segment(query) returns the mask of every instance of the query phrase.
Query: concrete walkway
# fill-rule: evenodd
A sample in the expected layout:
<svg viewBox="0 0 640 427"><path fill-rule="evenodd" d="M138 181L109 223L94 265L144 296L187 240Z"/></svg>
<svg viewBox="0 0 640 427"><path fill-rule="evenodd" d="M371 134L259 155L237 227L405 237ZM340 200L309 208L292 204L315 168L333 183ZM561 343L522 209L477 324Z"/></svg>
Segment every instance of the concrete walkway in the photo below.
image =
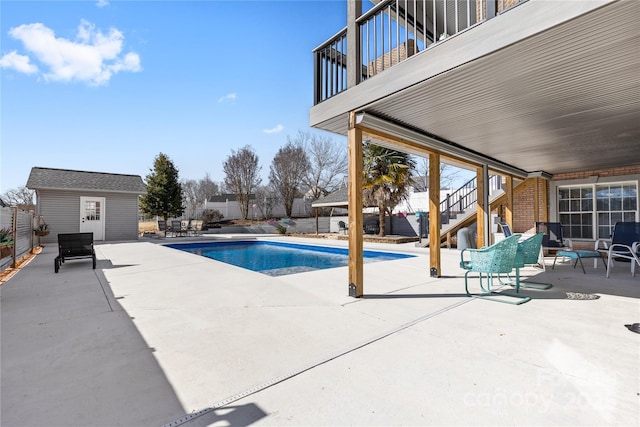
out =
<svg viewBox="0 0 640 427"><path fill-rule="evenodd" d="M443 278L435 279L428 276L428 250L408 245L368 244L367 248L401 250L419 255L414 258L365 264L365 298L353 299L347 296L347 269L341 268L277 277L267 276L152 243L140 241L97 245L98 268L92 271L90 261L77 260L65 263L58 274L53 273L54 246L49 246L0 289L1 331L1 426L325 425L640 425L640 336L623 325L640 322L640 277L631 277L628 264L617 265L608 280L603 269L588 268L586 275L564 263L544 273L529 267L524 273L555 285L548 291L525 290L533 299L520 307L466 297L457 250L443 250Z"/></svg>

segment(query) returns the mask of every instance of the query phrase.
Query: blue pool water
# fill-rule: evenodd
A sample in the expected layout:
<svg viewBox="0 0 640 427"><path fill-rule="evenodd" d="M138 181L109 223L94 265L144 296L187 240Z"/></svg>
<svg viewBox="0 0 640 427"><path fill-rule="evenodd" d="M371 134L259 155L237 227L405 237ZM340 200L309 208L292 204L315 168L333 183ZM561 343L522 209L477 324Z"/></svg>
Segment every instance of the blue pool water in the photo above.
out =
<svg viewBox="0 0 640 427"><path fill-rule="evenodd" d="M273 276L277 276L296 273L344 266L348 265L348 249L267 241L234 241L232 242L171 244L166 246L200 255L240 267ZM372 251L364 251L364 262L373 262L413 257L413 255Z"/></svg>

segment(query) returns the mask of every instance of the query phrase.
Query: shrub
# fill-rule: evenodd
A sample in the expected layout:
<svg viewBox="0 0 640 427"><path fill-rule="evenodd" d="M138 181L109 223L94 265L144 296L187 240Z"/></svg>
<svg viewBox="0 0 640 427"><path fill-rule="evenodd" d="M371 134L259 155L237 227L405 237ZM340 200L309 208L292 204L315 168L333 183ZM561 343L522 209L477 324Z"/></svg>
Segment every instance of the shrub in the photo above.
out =
<svg viewBox="0 0 640 427"><path fill-rule="evenodd" d="M210 209L205 211L204 211L200 219L205 223L218 221L224 218L222 214L218 210L214 209Z"/></svg>
<svg viewBox="0 0 640 427"><path fill-rule="evenodd" d="M12 233L13 235L13 230L10 228L3 228L1 229L0 230L0 246L11 245L14 243Z"/></svg>

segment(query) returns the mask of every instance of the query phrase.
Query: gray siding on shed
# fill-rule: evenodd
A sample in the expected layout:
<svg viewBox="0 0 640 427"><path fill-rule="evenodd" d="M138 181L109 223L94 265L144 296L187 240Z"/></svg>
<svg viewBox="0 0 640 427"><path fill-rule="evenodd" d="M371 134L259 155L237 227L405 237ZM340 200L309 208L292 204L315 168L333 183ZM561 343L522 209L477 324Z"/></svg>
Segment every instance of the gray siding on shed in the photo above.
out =
<svg viewBox="0 0 640 427"><path fill-rule="evenodd" d="M130 240L137 239L138 235L138 195L115 193L108 193L101 197L106 197L106 209L105 216L106 220L105 227L105 240L111 241L122 240Z"/></svg>
<svg viewBox="0 0 640 427"><path fill-rule="evenodd" d="M126 240L135 240L138 236L138 196L134 194L102 192L98 191L83 192L55 190L38 190L38 214L42 216L51 231L49 235L41 238L41 243L57 243L57 233L72 233L79 232L80 226L80 197L105 197L105 241Z"/></svg>
<svg viewBox="0 0 640 427"><path fill-rule="evenodd" d="M37 208L38 206L38 213L49 226L50 234L39 239L43 243L57 243L57 233L72 233L79 232L79 220L80 196L78 193L67 191L56 191L40 190L38 193Z"/></svg>

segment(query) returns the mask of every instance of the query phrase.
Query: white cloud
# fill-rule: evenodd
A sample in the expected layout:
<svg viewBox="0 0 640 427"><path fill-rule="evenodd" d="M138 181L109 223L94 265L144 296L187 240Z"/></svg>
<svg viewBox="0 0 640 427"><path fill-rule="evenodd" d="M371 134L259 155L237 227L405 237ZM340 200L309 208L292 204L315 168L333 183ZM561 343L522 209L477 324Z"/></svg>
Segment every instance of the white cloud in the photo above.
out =
<svg viewBox="0 0 640 427"><path fill-rule="evenodd" d="M264 129L264 133L271 134L275 133L279 133L283 131L284 130L284 126L280 124L279 124L273 128L269 129Z"/></svg>
<svg viewBox="0 0 640 427"><path fill-rule="evenodd" d="M19 72L27 74L31 74L35 73L39 70L35 65L30 63L30 58L27 56L21 55L14 51L7 54L0 58L0 68L4 68L13 69Z"/></svg>
<svg viewBox="0 0 640 427"><path fill-rule="evenodd" d="M98 0L96 4L97 7L100 8L104 7L109 6L109 0Z"/></svg>
<svg viewBox="0 0 640 427"><path fill-rule="evenodd" d="M235 101L237 97L236 93L230 93L226 95L225 95L218 99L218 103L222 103L226 101L234 102Z"/></svg>
<svg viewBox="0 0 640 427"><path fill-rule="evenodd" d="M62 38L56 38L54 32L41 23L25 24L9 30L9 35L23 43L25 49L46 69L42 74L46 81L61 81L65 82L76 81L86 82L91 85L102 85L107 83L114 74L123 71L136 72L141 71L139 54L132 52L121 55L124 38L123 34L115 28L110 28L108 33L104 34L92 24L85 20L81 20L75 41Z"/></svg>

